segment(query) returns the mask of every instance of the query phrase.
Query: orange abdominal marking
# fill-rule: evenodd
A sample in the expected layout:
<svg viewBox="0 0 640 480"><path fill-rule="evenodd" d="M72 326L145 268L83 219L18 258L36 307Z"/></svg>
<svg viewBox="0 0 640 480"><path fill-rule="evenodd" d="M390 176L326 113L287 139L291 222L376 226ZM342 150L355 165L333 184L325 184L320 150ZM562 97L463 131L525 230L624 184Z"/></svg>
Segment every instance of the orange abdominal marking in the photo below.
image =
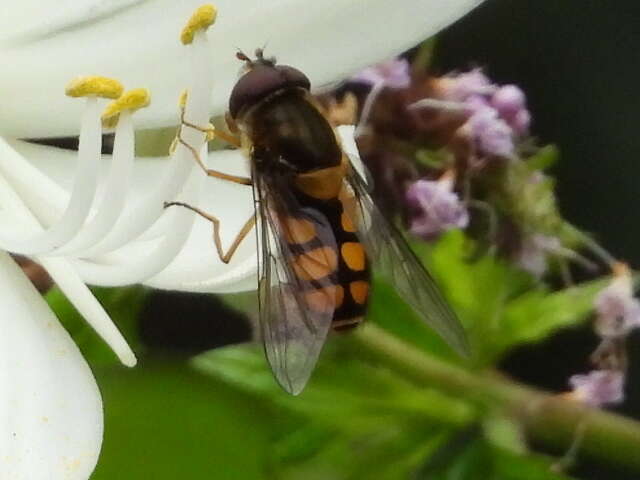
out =
<svg viewBox="0 0 640 480"><path fill-rule="evenodd" d="M337 197L342 189L342 185L346 170L346 164L342 163L333 167L325 168L307 173L299 174L295 180L296 186L304 193L314 198L322 200L329 200Z"/></svg>
<svg viewBox="0 0 640 480"><path fill-rule="evenodd" d="M364 249L361 243L357 242L344 242L341 247L341 253L344 260L347 265L351 270L356 271L361 271L365 269L365 254Z"/></svg>
<svg viewBox="0 0 640 480"><path fill-rule="evenodd" d="M343 304L344 296L344 290L342 286L336 285L329 286L313 290L305 293L305 299L308 306L311 310L322 312L332 312Z"/></svg>
<svg viewBox="0 0 640 480"><path fill-rule="evenodd" d="M321 247L302 254L296 257L293 262L293 267L297 276L303 280L319 280L329 275L336 270L338 261L337 256L335 251L329 247Z"/></svg>
<svg viewBox="0 0 640 480"><path fill-rule="evenodd" d="M349 286L350 292L352 297L355 302L362 305L366 302L368 296L369 290L369 283L365 281L352 281Z"/></svg>
<svg viewBox="0 0 640 480"><path fill-rule="evenodd" d="M349 232L356 232L356 229L351 219L347 214L343 212L341 215L341 225L344 231Z"/></svg>
<svg viewBox="0 0 640 480"><path fill-rule="evenodd" d="M288 243L293 244L304 244L316 237L316 230L314 224L306 219L287 217L284 221L284 232Z"/></svg>

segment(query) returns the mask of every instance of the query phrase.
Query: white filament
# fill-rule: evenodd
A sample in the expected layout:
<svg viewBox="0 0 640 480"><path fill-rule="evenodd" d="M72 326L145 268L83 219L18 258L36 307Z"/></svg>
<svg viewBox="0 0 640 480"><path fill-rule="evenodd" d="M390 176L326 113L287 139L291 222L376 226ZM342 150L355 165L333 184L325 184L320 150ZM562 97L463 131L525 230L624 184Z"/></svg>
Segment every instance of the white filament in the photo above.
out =
<svg viewBox="0 0 640 480"><path fill-rule="evenodd" d="M144 198L118 221L114 230L101 242L85 253L89 255L95 255L112 251L124 245L133 239L137 238L155 222L159 219L163 212L163 203L176 197L196 163L191 152L179 143L163 178L156 189ZM211 66L208 60L209 48L205 32L196 32L194 41L190 47L191 73L191 82L185 110L185 119L191 123L204 126L208 124L209 120L210 91L213 87L213 74ZM193 128L184 128L182 134L183 139L199 152L205 136Z"/></svg>
<svg viewBox="0 0 640 480"><path fill-rule="evenodd" d="M99 241L111 230L122 213L124 208L131 177L134 158L134 130L130 111L123 111L120 115L116 129L114 141L113 156L99 208L90 222L86 224L79 234L63 247L50 253L57 255L73 253L81 257L82 250L94 245Z"/></svg>
<svg viewBox="0 0 640 480"><path fill-rule="evenodd" d="M78 157L79 161L73 188L68 204L61 218L48 229L38 233L29 238L14 238L5 234L5 232L0 232L0 248L17 253L28 255L47 253L71 239L81 228L90 210L92 201L96 191L100 156L102 141L99 106L95 97L89 97L86 101L86 105L82 120Z"/></svg>
<svg viewBox="0 0 640 480"><path fill-rule="evenodd" d="M184 209L175 207L165 214L172 216L168 224L167 232L149 254L139 259L128 258L126 262L111 264L79 259L72 262L85 281L91 284L103 286L121 286L141 282L163 270L176 256L182 248L189 234L195 218L193 213ZM192 204L197 203L204 178L201 172L193 170L180 200Z"/></svg>

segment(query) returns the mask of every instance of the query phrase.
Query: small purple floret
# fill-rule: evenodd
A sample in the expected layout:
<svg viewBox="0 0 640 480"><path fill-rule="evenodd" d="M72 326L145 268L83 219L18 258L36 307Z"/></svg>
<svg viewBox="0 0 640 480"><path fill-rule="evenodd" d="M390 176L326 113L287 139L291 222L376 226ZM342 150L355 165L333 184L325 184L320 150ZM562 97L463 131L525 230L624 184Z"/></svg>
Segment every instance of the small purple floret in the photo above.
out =
<svg viewBox="0 0 640 480"><path fill-rule="evenodd" d="M468 72L453 75L449 75L443 78L443 94L446 99L450 101L465 102L472 96L483 95L491 95L497 88L483 72L481 69L475 69Z"/></svg>
<svg viewBox="0 0 640 480"><path fill-rule="evenodd" d="M396 89L405 88L409 86L410 82L410 67L408 61L403 58L394 58L366 68L354 75L351 79L353 81L366 84L373 86L382 85L389 88Z"/></svg>
<svg viewBox="0 0 640 480"><path fill-rule="evenodd" d="M640 326L640 302L633 296L630 278L624 277L615 278L612 283L598 294L594 302L597 315L596 322L596 330L603 338L618 337L627 335L631 330Z"/></svg>
<svg viewBox="0 0 640 480"><path fill-rule="evenodd" d="M498 112L491 108L485 108L479 110L472 114L468 121L468 125L472 137L475 141L477 147L483 154L505 157L513 156L514 150L513 130L507 123L498 116Z"/></svg>
<svg viewBox="0 0 640 480"><path fill-rule="evenodd" d="M594 370L587 374L575 375L570 378L569 381L574 393L580 401L595 407L620 403L624 400L624 374L616 370Z"/></svg>
<svg viewBox="0 0 640 480"><path fill-rule="evenodd" d="M447 181L440 181L418 180L407 189L406 197L410 210L413 214L410 225L410 231L415 235L427 240L432 240L445 231L455 228L465 228L469 221L469 215L467 210L460 200L457 194L453 192L451 182Z"/></svg>

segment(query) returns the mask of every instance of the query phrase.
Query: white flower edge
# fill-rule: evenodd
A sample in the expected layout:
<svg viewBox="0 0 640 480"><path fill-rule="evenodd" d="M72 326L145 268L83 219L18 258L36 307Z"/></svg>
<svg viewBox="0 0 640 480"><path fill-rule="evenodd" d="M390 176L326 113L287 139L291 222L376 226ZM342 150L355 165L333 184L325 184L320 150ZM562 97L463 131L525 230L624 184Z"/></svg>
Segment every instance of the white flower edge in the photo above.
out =
<svg viewBox="0 0 640 480"><path fill-rule="evenodd" d="M69 24L60 23L58 14L47 15L42 12L59 6L42 1L38 16L32 15L21 29L11 28L12 39L6 37L0 45L0 60L11 67L0 76L0 91L12 93L4 96L0 117L0 134L17 137L59 136L76 134L81 105L60 95L69 79L82 72L94 72L120 79L129 88L144 85L152 91L153 105L138 115L139 126L152 127L176 124L175 100L184 87L183 78L188 66L182 46L176 39L177 25L186 20L201 0L158 0L154 2L118 2L130 8L106 9L107 2L86 1L78 2L78 11L85 11L86 15L69 16ZM235 58L236 48L241 47L250 53L267 42L267 54L276 56L281 62L295 66L307 74L315 88L341 80L364 67L397 54L436 33L482 2L478 0L407 0L394 4L381 0L362 2L350 0L327 0L323 1L287 0L260 3L234 0L220 0L215 3L219 13L215 26L210 33L210 63L215 73L215 87L211 92L211 113L221 114L226 108L229 94L241 65ZM104 16L92 23L92 11L102 5ZM23 9L17 1L6 9ZM147 24L154 24L154 29L143 29ZM366 48L361 47L366 38Z"/></svg>
<svg viewBox="0 0 640 480"><path fill-rule="evenodd" d="M0 317L0 412L3 427L0 433L0 472L3 479L28 480L50 478L64 478L70 480L83 480L89 477L95 466L99 455L103 430L101 397L92 374L76 345L62 327L42 298L8 254L0 251L0 301L3 311Z"/></svg>

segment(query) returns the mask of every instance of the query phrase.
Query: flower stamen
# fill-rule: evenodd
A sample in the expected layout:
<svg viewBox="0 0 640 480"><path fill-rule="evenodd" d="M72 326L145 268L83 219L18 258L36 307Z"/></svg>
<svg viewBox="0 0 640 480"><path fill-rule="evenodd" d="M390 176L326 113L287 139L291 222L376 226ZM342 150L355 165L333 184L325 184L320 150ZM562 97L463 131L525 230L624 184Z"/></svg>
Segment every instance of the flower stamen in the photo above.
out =
<svg viewBox="0 0 640 480"><path fill-rule="evenodd" d="M106 128L115 128L121 113L126 111L133 112L141 108L148 106L150 102L150 94L148 90L144 88L136 88L125 93L108 105L104 110L101 117L103 126Z"/></svg>
<svg viewBox="0 0 640 480"><path fill-rule="evenodd" d="M185 45L191 44L194 40L195 35L197 31L205 30L215 22L217 15L217 10L212 4L207 4L201 6L194 12L181 32L180 40Z"/></svg>
<svg viewBox="0 0 640 480"><path fill-rule="evenodd" d="M66 209L59 218L51 227L28 239L2 239L2 248L13 252L27 255L46 254L65 244L75 236L81 228L90 212L91 207L96 191L102 144L102 134L97 100L99 97L106 98L111 98L122 93L122 86L118 81L104 77L96 76L86 76L74 79L66 87L66 94L74 98L82 97L86 98L85 110L82 117L78 153L78 166L71 194Z"/></svg>
<svg viewBox="0 0 640 480"><path fill-rule="evenodd" d="M120 219L107 238L91 251L94 255L98 249L102 254L111 251L140 236L152 226L163 212L163 204L181 192L181 200L187 203L197 203L200 193L200 187L205 177L199 171L195 171L192 151L199 152L201 157L206 157L205 135L200 131L187 128L183 134L183 141L176 146L171 163L159 187ZM118 253L114 253L102 263L80 260L75 261L75 266L90 283L107 286L114 286L143 281L161 272L177 255L188 238L195 217L188 212L176 210L164 213L168 218L160 231L163 236L160 240L152 238L148 241L154 246L153 250L123 270ZM184 118L194 125L208 124L209 109L213 75L208 59L209 50L205 30L213 21L215 15L200 8L194 15L185 29L192 28L194 36L190 45L192 71L187 95L183 93L179 102L184 104ZM205 20L193 20L204 14Z"/></svg>
<svg viewBox="0 0 640 480"><path fill-rule="evenodd" d="M105 108L102 115L103 125L111 126L115 123L116 129L112 159L100 205L95 215L89 223L84 226L77 236L64 247L54 253L59 254L67 254L72 252L76 254L83 249L89 248L99 242L114 226L124 210L134 159L134 146L135 138L132 118L132 114L138 109L146 107L150 102L150 95L147 89L139 88L125 93Z"/></svg>
<svg viewBox="0 0 640 480"><path fill-rule="evenodd" d="M99 76L82 76L76 78L67 84L65 91L65 95L72 97L86 97L93 96L111 99L116 99L122 95L123 87L119 81L107 77Z"/></svg>

